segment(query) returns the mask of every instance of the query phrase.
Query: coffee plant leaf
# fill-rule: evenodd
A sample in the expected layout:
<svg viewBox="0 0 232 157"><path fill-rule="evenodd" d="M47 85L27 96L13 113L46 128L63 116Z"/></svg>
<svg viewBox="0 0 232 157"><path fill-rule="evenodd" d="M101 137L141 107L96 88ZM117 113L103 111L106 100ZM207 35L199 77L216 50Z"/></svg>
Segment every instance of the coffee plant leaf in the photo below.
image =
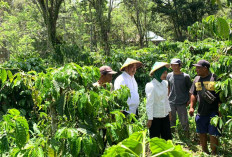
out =
<svg viewBox="0 0 232 157"><path fill-rule="evenodd" d="M7 74L10 82L11 84L14 78L12 72L9 70L7 70Z"/></svg>
<svg viewBox="0 0 232 157"><path fill-rule="evenodd" d="M153 155L164 152L164 153L169 152L175 149L174 148L174 147L171 141L166 141L163 139L162 139L155 137L156 138L152 138L149 143L150 143L150 149Z"/></svg>
<svg viewBox="0 0 232 157"><path fill-rule="evenodd" d="M18 117L16 118L15 119L16 126L15 131L16 145L20 148L24 147L27 142L28 142L29 138L29 127L27 121L24 117Z"/></svg>
<svg viewBox="0 0 232 157"><path fill-rule="evenodd" d="M126 147L138 155L140 155L143 149L142 145L143 144L135 140L129 138L129 139L124 140L122 143L122 145Z"/></svg>
<svg viewBox="0 0 232 157"><path fill-rule="evenodd" d="M225 39L228 39L229 37L230 29L229 25L225 19L219 17L215 20L216 28L217 26L216 34L221 37Z"/></svg>

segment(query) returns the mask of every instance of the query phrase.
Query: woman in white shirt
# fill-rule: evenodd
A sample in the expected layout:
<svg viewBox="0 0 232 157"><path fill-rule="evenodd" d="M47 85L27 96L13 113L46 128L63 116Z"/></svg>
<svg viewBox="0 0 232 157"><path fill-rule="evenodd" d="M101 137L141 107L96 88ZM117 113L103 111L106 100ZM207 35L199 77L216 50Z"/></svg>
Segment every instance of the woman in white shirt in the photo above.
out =
<svg viewBox="0 0 232 157"><path fill-rule="evenodd" d="M153 66L151 71L149 75L153 77L153 79L151 82L147 83L145 89L147 100L146 108L147 112L148 119L147 126L149 129L150 134L150 138L157 137L162 138L166 140L168 140L172 139L170 127L170 122L169 117L171 109L169 104L168 97L168 84L166 80L165 81L167 74L167 69L169 66L169 64L165 62L156 62Z"/></svg>

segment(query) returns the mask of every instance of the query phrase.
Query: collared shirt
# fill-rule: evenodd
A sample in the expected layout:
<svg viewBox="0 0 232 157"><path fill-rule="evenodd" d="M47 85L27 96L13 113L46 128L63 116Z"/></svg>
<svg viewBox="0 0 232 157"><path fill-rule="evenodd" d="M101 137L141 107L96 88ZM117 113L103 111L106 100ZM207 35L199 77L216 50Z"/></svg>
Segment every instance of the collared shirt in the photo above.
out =
<svg viewBox="0 0 232 157"><path fill-rule="evenodd" d="M153 117L158 118L163 118L167 116L171 110L168 99L168 84L166 80L163 80L161 83L159 82L155 79L152 80L152 81L146 84L145 90L147 98L146 109L148 117L148 120L153 120Z"/></svg>
<svg viewBox="0 0 232 157"><path fill-rule="evenodd" d="M133 113L136 114L136 109L138 108L140 101L139 102L138 86L136 81L134 77L135 76L130 76L128 73L124 72L122 74L117 77L114 83L114 89L116 90L121 88L121 85L126 85L130 90L131 97L128 98L127 103L129 107L129 113Z"/></svg>

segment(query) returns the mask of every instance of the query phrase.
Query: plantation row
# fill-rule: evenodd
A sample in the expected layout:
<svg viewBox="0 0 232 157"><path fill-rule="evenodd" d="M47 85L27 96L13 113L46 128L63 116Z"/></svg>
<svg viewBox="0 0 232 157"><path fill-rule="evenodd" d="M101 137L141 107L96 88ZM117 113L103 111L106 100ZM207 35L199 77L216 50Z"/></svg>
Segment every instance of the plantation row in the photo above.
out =
<svg viewBox="0 0 232 157"><path fill-rule="evenodd" d="M118 155L145 156L147 152L147 142L149 146L152 155L166 153L167 155L180 156L187 156L191 155L181 150L181 146L175 146L171 141L167 142L158 138L148 139L145 124L147 119L145 109L144 88L146 83L150 81L149 72L151 67L155 61L163 61L170 62L170 59L174 57L180 58L183 62L183 67L182 71L188 73L193 79L196 74L192 64L201 59L205 59L211 62L211 72L219 76L220 80L216 86L222 102L220 109L223 116L215 118L213 122L223 128L221 142L227 143L231 146L231 140L232 116L232 61L231 50L227 46L228 42L221 42L214 40L208 39L198 43L194 43L186 41L183 43L176 43L166 42L154 47L134 50L133 47L123 50L114 50L113 55L109 58L105 58L97 53L93 54L89 53L85 59L81 56L77 62L81 64L70 63L58 68L46 68L54 65L48 64L45 60L33 58L26 60L12 60L2 65L0 72L0 101L1 105L0 112L1 119L0 126L0 151L1 155L20 156L102 156L114 156ZM135 76L139 86L139 91L142 99L139 112L139 118L137 121L132 114L126 118L120 111L128 108L126 101L129 95L129 91L126 87L112 92L108 89L101 89L93 87L92 83L97 81L100 75L98 67L102 66L102 61L111 66L115 70L119 69L127 57L133 58L142 62L145 66L138 70Z"/></svg>

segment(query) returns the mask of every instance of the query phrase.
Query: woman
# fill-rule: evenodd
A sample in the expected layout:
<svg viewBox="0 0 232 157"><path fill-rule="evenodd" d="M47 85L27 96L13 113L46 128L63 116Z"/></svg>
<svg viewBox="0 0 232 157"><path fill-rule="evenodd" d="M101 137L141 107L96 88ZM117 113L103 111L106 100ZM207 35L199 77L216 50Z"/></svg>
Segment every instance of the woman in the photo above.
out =
<svg viewBox="0 0 232 157"><path fill-rule="evenodd" d="M151 82L147 83L145 89L147 100L146 108L147 112L148 119L147 126L149 128L150 134L150 138L157 137L162 138L166 140L170 140L172 139L171 135L170 124L170 120L169 118L171 110L168 99L168 84L166 80L167 73L167 69L169 66L169 64L165 62L156 62L153 66L151 71L149 75L153 77L153 79Z"/></svg>

